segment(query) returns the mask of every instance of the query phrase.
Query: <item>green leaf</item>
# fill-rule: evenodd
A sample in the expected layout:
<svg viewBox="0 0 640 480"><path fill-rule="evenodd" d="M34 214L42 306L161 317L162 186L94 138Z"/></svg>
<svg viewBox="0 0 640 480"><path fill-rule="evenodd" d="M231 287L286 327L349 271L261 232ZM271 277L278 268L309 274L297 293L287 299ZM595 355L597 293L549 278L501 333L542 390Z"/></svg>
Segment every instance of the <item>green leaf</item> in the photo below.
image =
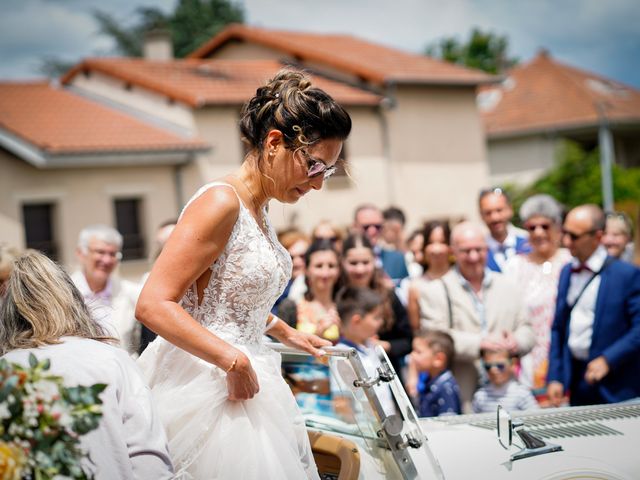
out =
<svg viewBox="0 0 640 480"><path fill-rule="evenodd" d="M34 369L38 366L38 361L36 356L32 353L30 353L28 359L30 367Z"/></svg>

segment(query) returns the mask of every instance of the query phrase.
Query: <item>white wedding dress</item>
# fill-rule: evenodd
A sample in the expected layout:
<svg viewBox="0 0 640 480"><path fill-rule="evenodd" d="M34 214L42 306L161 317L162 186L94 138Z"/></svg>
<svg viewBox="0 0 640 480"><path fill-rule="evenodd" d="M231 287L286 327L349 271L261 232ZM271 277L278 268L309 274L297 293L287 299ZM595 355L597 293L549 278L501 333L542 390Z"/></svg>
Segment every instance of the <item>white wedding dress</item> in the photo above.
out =
<svg viewBox="0 0 640 480"><path fill-rule="evenodd" d="M264 229L260 227L240 199L240 212L225 249L211 267L212 275L199 305L195 283L180 301L183 308L210 331L247 354L257 375L260 391L254 398L244 401L229 401L225 372L158 337L144 352L139 363L151 387L153 396L169 439L169 450L175 466L177 479L211 480L274 479L319 479L312 454L303 418L288 386L282 378L280 355L263 344L265 325L270 309L285 287L291 272L291 260L289 254L279 243L266 215ZM209 188L234 188L229 185L216 182L203 186L185 207Z"/></svg>

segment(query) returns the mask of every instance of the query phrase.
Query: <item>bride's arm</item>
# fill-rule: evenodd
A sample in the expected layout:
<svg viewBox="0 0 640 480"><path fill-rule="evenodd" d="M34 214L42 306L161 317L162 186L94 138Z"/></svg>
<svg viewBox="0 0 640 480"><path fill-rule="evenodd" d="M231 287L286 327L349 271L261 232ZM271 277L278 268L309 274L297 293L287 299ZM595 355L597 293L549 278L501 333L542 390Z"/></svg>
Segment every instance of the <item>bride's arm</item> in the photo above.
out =
<svg viewBox="0 0 640 480"><path fill-rule="evenodd" d="M269 335L275 338L284 344L301 350L306 351L317 357L324 355L325 353L322 349L323 346L331 346L332 342L314 335L300 331L291 327L274 315L270 314L267 323L267 331Z"/></svg>
<svg viewBox="0 0 640 480"><path fill-rule="evenodd" d="M254 387L251 383L255 376L248 359L243 353L216 336L193 319L178 303L190 286L207 271L223 250L230 236L239 213L239 200L230 188L212 188L204 193L187 208L156 261L141 293L136 308L136 318L148 327L173 344L198 357L226 371L231 368L231 372L245 378L247 385L238 387L238 392L230 392L230 397L246 395L248 399L257 392L257 380Z"/></svg>

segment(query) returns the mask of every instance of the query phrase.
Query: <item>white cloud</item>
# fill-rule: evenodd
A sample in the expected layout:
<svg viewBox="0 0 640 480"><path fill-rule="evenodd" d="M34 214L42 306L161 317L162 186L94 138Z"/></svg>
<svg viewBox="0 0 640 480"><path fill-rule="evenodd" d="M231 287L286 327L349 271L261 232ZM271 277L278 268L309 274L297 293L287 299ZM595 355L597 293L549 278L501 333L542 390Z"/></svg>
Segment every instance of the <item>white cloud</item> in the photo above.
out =
<svg viewBox="0 0 640 480"><path fill-rule="evenodd" d="M509 37L512 54L524 60L530 59L541 46L550 49L553 55L571 64L640 86L640 61L637 53L640 49L640 11L635 0L536 0L524 1L502 0L244 0L242 4L250 24L293 30L352 34L376 42L419 53L426 45L444 36L467 38L472 27L477 26ZM131 21L136 8L142 5L159 7L168 12L177 0L17 0L3 3L0 18L0 56L5 62L0 67L0 77L15 76L15 72L29 73L28 65L37 65L40 57L48 54L71 59L111 50L111 40L98 34L91 12L95 8L107 11L123 21Z"/></svg>

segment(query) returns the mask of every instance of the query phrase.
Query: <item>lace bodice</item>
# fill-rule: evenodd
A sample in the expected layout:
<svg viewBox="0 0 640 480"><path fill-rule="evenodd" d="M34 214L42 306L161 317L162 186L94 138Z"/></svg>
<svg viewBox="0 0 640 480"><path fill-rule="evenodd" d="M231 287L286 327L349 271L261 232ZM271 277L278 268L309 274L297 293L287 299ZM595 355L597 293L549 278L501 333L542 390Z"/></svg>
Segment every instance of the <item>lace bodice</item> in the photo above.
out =
<svg viewBox="0 0 640 480"><path fill-rule="evenodd" d="M265 212L263 212L264 228L260 228L254 218L238 196L240 203L240 209L238 217L226 246L218 258L210 267L212 273L199 306L195 284L188 290L181 302L183 308L199 322L221 338L233 344L261 344L268 315L273 305L284 289L291 275L292 264L290 256L278 241L272 226ZM235 189L226 183L215 182L203 186L192 198L185 207L211 187L218 186Z"/></svg>

